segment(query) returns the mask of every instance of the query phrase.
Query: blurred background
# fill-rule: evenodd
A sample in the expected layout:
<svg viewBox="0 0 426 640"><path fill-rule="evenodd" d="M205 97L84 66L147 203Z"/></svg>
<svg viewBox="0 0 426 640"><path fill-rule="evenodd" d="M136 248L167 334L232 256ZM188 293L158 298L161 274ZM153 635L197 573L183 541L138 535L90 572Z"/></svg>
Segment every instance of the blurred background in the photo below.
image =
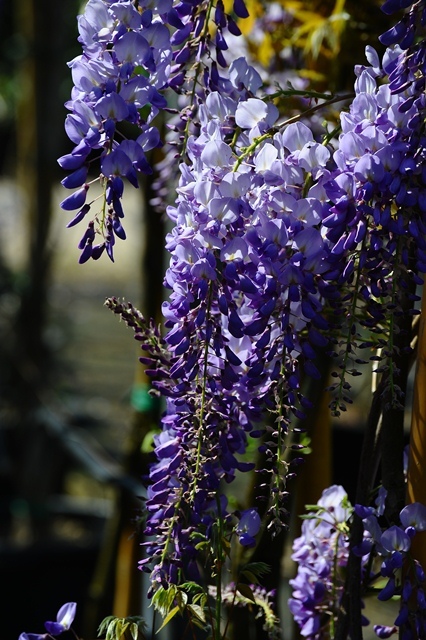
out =
<svg viewBox="0 0 426 640"><path fill-rule="evenodd" d="M82 5L74 0L0 0L0 578L6 592L0 600L1 640L16 640L21 632L42 632L44 620L52 619L63 602L78 601L77 630L87 640L96 637L96 628L103 617L112 613L122 616L140 613L143 590L136 560L140 558L138 522L143 491L142 481L149 459L149 446L140 447L158 420L159 408L147 396L148 385L131 333L104 305L105 296L115 296L131 301L147 315L158 318L162 294L164 219L149 207L151 183L145 181L139 190L126 189L124 208L127 241L116 245L116 262L104 258L79 266L77 245L83 228L65 229L69 217L58 206L66 194L59 184L64 175L55 160L72 149L63 129L64 105L71 92L71 77L66 63L80 53L75 19ZM249 9L262 25L261 37L249 38L249 53L273 73L292 63L313 88L344 91L353 88L353 62L364 62L364 46L387 28L385 16L379 12L380 1L285 2L276 3L247 2ZM328 418L310 434L323 449L320 468L308 468L301 475L297 503L315 502L325 486L337 481L353 492L365 410L370 394L369 380L363 380L354 407L340 423L331 423ZM338 453L348 446L353 453L349 460ZM255 34L252 22L246 25L247 34Z"/></svg>

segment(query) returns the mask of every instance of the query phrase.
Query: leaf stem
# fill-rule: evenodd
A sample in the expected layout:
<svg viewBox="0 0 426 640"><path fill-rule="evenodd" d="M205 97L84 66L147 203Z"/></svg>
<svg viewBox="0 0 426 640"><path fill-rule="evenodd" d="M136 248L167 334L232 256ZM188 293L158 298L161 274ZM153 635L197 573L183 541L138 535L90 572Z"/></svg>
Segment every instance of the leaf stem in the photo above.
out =
<svg viewBox="0 0 426 640"><path fill-rule="evenodd" d="M194 500L197 487L199 470L200 470L203 436L203 423L206 406L206 390L207 378L208 356L209 342L207 339L204 345L203 364L201 384L201 394L198 429L197 452L193 484L191 494L191 500ZM206 327L208 323L208 318L211 306L212 294L212 283L210 283L208 297L206 316Z"/></svg>
<svg viewBox="0 0 426 640"><path fill-rule="evenodd" d="M271 94L266 94L261 98L264 100L272 100L281 97L289 97L298 96L313 99L321 99L328 100L332 99L337 96L333 94L328 93L328 94L315 91L291 89L286 89L288 90L281 89Z"/></svg>
<svg viewBox="0 0 426 640"><path fill-rule="evenodd" d="M248 147L242 149L242 153L237 159L232 171L235 172L244 160L266 139L271 138L283 128L291 124L299 121L303 118L310 115L319 110L332 104L353 98L353 93L349 93L341 96L336 96L326 101L316 105L286 120L271 127L267 132L256 138L253 141Z"/></svg>
<svg viewBox="0 0 426 640"><path fill-rule="evenodd" d="M303 112L292 117L286 120L281 123L277 123L274 127L280 129L293 123L298 121L302 118L308 116L324 107L328 106L335 103L351 99L354 97L354 93L349 93L339 96L335 96L329 100L311 107Z"/></svg>

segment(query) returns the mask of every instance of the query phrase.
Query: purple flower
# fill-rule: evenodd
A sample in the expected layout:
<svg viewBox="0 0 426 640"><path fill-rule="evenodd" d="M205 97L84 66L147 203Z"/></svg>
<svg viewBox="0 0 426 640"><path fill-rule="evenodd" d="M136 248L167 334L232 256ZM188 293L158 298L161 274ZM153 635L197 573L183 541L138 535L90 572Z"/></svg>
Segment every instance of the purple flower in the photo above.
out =
<svg viewBox="0 0 426 640"><path fill-rule="evenodd" d="M405 528L409 527L413 527L417 532L426 531L426 506L420 503L415 502L403 508L400 513L400 517L401 523Z"/></svg>
<svg viewBox="0 0 426 640"><path fill-rule="evenodd" d="M67 211L70 211L82 208L85 202L88 189L88 185L86 185L66 198L60 203L61 208Z"/></svg>
<svg viewBox="0 0 426 640"><path fill-rule="evenodd" d="M303 636L316 639L321 628L329 624L331 616L336 617L345 578L339 571L335 572L335 567L345 567L349 555L348 540L339 529L347 520L352 509L348 502L346 493L341 486L335 485L324 491L315 510L302 523L302 535L294 541L292 559L298 563L297 577L289 582L294 590L288 604ZM327 617L322 613L328 611Z"/></svg>
<svg viewBox="0 0 426 640"><path fill-rule="evenodd" d="M132 170L132 164L129 158L121 148L116 148L110 153L102 157L101 168L102 172L106 177L115 176L125 176Z"/></svg>
<svg viewBox="0 0 426 640"><path fill-rule="evenodd" d="M46 640L53 636L57 636L71 628L71 625L74 620L76 611L76 603L71 602L63 605L59 610L57 614L57 618L55 622L47 621L45 622L45 626L47 633L40 634L26 633L21 633L18 640Z"/></svg>
<svg viewBox="0 0 426 640"><path fill-rule="evenodd" d="M234 10L236 14L239 18L247 18L249 15L244 0L234 0L233 5Z"/></svg>
<svg viewBox="0 0 426 640"><path fill-rule="evenodd" d="M374 631L378 637L382 639L391 637L393 635L397 633L398 633L398 629L396 626L392 626L374 625Z"/></svg>
<svg viewBox="0 0 426 640"><path fill-rule="evenodd" d="M85 183L87 177L88 169L87 165L83 165L83 166L77 169L61 181L62 185L69 189L74 188L80 187L81 185Z"/></svg>
<svg viewBox="0 0 426 640"><path fill-rule="evenodd" d="M383 533L380 539L380 542L384 549L390 552L397 551L403 552L407 552L411 546L411 542L410 537L406 534L404 530L397 526L393 525Z"/></svg>
<svg viewBox="0 0 426 640"><path fill-rule="evenodd" d="M167 85L171 70L172 53L169 28L163 23L168 13L161 10L172 6L166 1L154 4L141 15L130 2L113 3L102 0L90 0L87 4L83 15L79 16L79 38L83 52L69 63L74 83L71 99L66 105L70 112L66 119L65 126L68 137L76 145L73 151L57 160L62 168L74 172L63 180L64 187L73 188L83 184L87 166L95 167L94 161L101 162L101 172L107 177L114 175L126 176L133 186L138 187L137 172L152 173L143 151L159 145L159 134L153 135L154 127L147 127L147 123L168 103L158 92ZM142 150L134 148L131 160L116 143L117 127L124 120L137 127L143 137L147 128L152 130L145 138ZM108 255L112 260L113 234L124 236L116 220L100 216L94 218L95 230L101 237L100 247L106 247ZM60 205L66 210L82 209L85 201L85 194L82 188L64 200ZM122 218L122 207L118 197L109 202L115 215ZM101 253L86 246L82 262L90 257L97 259ZM101 184L105 191L107 186L100 175ZM70 227L81 219L75 216Z"/></svg>
<svg viewBox="0 0 426 640"><path fill-rule="evenodd" d="M395 580L392 576L388 581L384 588L381 590L377 597L381 601L386 601L390 599L395 593L396 586L395 585Z"/></svg>
<svg viewBox="0 0 426 640"><path fill-rule="evenodd" d="M115 92L111 92L100 99L95 106L95 110L103 119L112 119L118 121L126 119L128 115L129 111L128 107L122 96Z"/></svg>
<svg viewBox="0 0 426 640"><path fill-rule="evenodd" d="M77 604L75 602L71 602L63 605L58 611L56 621L54 622L49 621L45 622L45 627L48 632L52 635L56 636L69 629L75 617Z"/></svg>
<svg viewBox="0 0 426 640"><path fill-rule="evenodd" d="M261 523L261 519L256 509L248 509L242 512L239 523L236 525L235 530L239 537L239 541L241 545L248 547L254 546L256 542L255 537L260 529Z"/></svg>
<svg viewBox="0 0 426 640"><path fill-rule="evenodd" d="M244 129L252 129L261 123L264 123L266 129L267 128L271 127L275 122L278 117L279 113L275 106L264 102L261 99L249 98L248 100L240 103L237 107L235 114L235 118L237 125Z"/></svg>
<svg viewBox="0 0 426 640"><path fill-rule="evenodd" d="M139 64L144 64L149 60L151 53L148 42L142 34L135 31L128 31L114 43L114 49L119 62L129 62L134 65Z"/></svg>

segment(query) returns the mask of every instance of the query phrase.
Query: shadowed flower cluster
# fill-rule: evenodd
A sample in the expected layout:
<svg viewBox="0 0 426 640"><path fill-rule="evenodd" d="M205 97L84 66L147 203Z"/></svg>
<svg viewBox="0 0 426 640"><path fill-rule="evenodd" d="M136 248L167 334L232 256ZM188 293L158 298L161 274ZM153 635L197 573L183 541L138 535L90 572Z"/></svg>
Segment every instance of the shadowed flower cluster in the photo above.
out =
<svg viewBox="0 0 426 640"><path fill-rule="evenodd" d="M426 506L418 503L413 503L404 507L400 513L400 525L393 525L385 528L378 522L383 510L355 505L355 511L362 520L364 527L364 541L357 550L358 554L364 556L364 562L367 562L369 554L377 555L381 561L380 574L388 580L378 595L379 601L386 601L396 595L400 595L400 609L393 626L375 625L374 629L378 638L387 638L397 633L405 640L424 637L426 630L426 614L425 577L424 570L418 561L411 557L410 551L413 539L417 533L426 531Z"/></svg>
<svg viewBox="0 0 426 640"><path fill-rule="evenodd" d="M341 486L333 485L324 491L318 503L306 517L303 522L301 536L294 541L292 558L298 565L297 576L289 582L294 591L288 603L291 612L300 628L301 635L309 640L318 640L329 635L333 637L331 632L338 610L344 584L345 570L349 554L348 531L348 523L352 510L346 493Z"/></svg>

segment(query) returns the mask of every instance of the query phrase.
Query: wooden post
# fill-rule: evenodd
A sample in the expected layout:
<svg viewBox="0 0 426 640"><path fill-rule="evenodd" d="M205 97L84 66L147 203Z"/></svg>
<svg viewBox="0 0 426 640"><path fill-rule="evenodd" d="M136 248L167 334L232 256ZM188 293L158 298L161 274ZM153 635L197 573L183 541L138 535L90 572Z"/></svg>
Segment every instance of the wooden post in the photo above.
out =
<svg viewBox="0 0 426 640"><path fill-rule="evenodd" d="M426 505L426 287L423 287L422 305L418 335L416 372L414 382L414 390L409 452L407 489L407 503L419 502ZM426 532L416 534L412 542L412 552L415 558L426 568Z"/></svg>

